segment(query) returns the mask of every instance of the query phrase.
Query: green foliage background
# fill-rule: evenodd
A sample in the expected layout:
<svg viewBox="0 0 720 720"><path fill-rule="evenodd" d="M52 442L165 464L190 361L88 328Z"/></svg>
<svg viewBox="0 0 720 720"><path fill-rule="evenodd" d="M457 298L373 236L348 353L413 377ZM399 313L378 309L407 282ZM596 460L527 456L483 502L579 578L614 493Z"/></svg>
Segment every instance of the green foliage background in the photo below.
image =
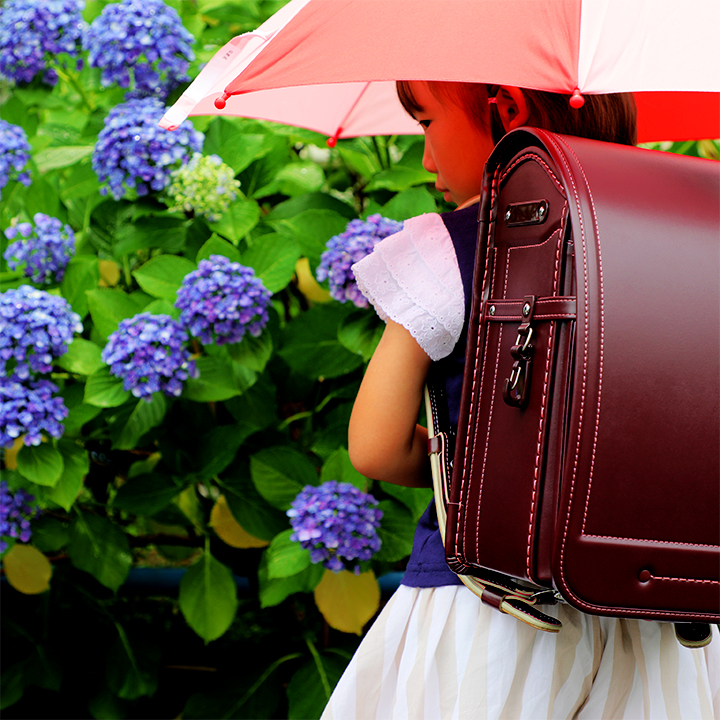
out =
<svg viewBox="0 0 720 720"><path fill-rule="evenodd" d="M301 258L306 258L313 276L327 239L343 230L350 219L378 212L395 220L446 208L421 165L422 137L344 139L331 151L322 135L245 118L193 118L193 124L206 135L204 154L219 154L242 183L238 199L218 224L169 211L158 196L116 201L102 196L89 160L107 111L123 100L124 90L100 87L99 72L87 67L77 73L65 70L57 87L0 85L0 118L24 128L32 146L32 187L8 183L0 201L0 231L41 211L70 224L77 235L76 253L62 282L49 291L63 295L83 318L84 330L51 373L70 411L63 439L3 454L3 479L36 495L46 512L34 523L32 544L53 563L50 590L31 596L2 583L2 705L5 717L184 718L317 718L360 638L331 629L315 605L312 592L324 574L297 545L289 546L286 508L302 486L332 479L354 483L381 499L383 548L371 564L377 577L401 569L410 549L415 523L429 499L429 492L377 485L355 473L347 457L347 422L360 379L382 329L373 312L333 302L303 275ZM200 378L188 381L180 399L155 394L150 404L132 397L99 359L102 347L121 320L142 311L178 315L172 304L182 278L209 254L221 254L252 267L274 295L270 322L262 335L233 346L195 346ZM168 0L197 39L191 77L231 37L256 27L284 3L280 0ZM210 516L222 495L237 524L268 547L233 548L218 536ZM717 142L665 146L670 150L717 157ZM2 291L28 282L0 261ZM90 22L106 3L90 0L84 14Z"/></svg>

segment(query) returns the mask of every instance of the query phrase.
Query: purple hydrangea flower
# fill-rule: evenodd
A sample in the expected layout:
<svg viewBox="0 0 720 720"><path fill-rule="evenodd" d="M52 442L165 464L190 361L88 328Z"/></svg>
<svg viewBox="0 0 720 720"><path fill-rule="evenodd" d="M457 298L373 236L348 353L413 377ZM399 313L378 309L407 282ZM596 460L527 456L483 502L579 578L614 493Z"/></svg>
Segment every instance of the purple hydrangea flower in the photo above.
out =
<svg viewBox="0 0 720 720"><path fill-rule="evenodd" d="M51 371L53 360L66 353L74 333L82 331L83 327L78 314L73 311L65 299L27 285L23 285L16 289L12 289L0 294L0 377L12 374L22 381L28 378L31 372L46 373ZM7 363L13 360L15 364L7 373Z"/></svg>
<svg viewBox="0 0 720 720"><path fill-rule="evenodd" d="M148 98L130 100L113 108L105 120L105 126L99 133L92 157L92 166L100 181L108 185L101 188L101 193L106 194L108 189L116 201L125 196L130 188L134 188L139 196L147 195L150 190L161 191L169 184L171 172L182 164L187 163L194 153L202 150L204 135L194 129L189 121L184 121L176 131L170 131L159 127L158 123L164 112L164 107L160 99Z"/></svg>
<svg viewBox="0 0 720 720"><path fill-rule="evenodd" d="M69 225L63 225L60 220L42 213L34 214L35 229L30 223L25 222L12 226L5 231L6 239L15 241L8 246L3 255L11 269L15 269L25 263L25 275L37 283L61 282L66 267L75 250L75 236ZM19 233L20 239L15 239Z"/></svg>
<svg viewBox="0 0 720 720"><path fill-rule="evenodd" d="M0 193L9 180L15 180L28 187L31 183L30 173L24 170L30 158L31 149L25 132L21 127L0 119Z"/></svg>
<svg viewBox="0 0 720 720"><path fill-rule="evenodd" d="M145 312L121 321L117 330L111 334L101 356L103 361L110 366L111 373L122 379L124 389L131 391L134 396L144 398L149 402L153 393L162 390L167 396L179 396L182 391L182 382L188 378L198 376L194 361L190 360L190 354L184 344L188 339L187 332L182 325L168 315L155 315Z"/></svg>
<svg viewBox="0 0 720 720"><path fill-rule="evenodd" d="M17 538L24 542L29 542L31 535L30 521L39 515L39 507L34 504L35 497L21 488L11 493L6 481L0 481L0 553L4 553L8 546L7 542L1 538L8 537Z"/></svg>
<svg viewBox="0 0 720 720"><path fill-rule="evenodd" d="M80 51L86 25L81 14L85 5L84 0L7 0L0 10L0 73L12 81L28 83L39 73L45 72L43 79L47 84L54 85L57 81L57 74L53 68L46 69L49 62L58 62L58 54L65 53L75 57Z"/></svg>
<svg viewBox="0 0 720 720"><path fill-rule="evenodd" d="M368 216L366 221L355 219L349 222L344 232L331 238L326 244L327 250L322 253L321 260L316 272L317 280L321 282L329 278L330 296L343 303L349 300L359 307L363 308L368 307L368 301L358 289L351 266L372 252L375 246L380 240L401 230L404 223L385 218L378 214Z"/></svg>
<svg viewBox="0 0 720 720"><path fill-rule="evenodd" d="M16 375L9 378L0 376L0 447L10 448L17 437L24 436L23 441L26 446L40 445L43 433L55 438L61 437L64 431L62 421L66 418L68 411L64 404L62 397L55 395L59 389L50 381L43 379L33 382L20 382Z"/></svg>
<svg viewBox="0 0 720 720"><path fill-rule="evenodd" d="M190 80L186 72L195 55L191 48L195 38L183 26L179 14L161 0L124 0L104 6L102 13L92 22L86 35L85 46L88 51L90 65L102 69L101 81L104 87L116 83L123 88L133 87L132 97L156 96L165 99L170 92L181 83Z"/></svg>
<svg viewBox="0 0 720 720"><path fill-rule="evenodd" d="M271 294L254 274L254 270L219 255L212 255L209 259L201 260L197 269L186 275L178 292L175 306L181 310L180 320L188 329L191 335L198 338L205 344L215 343L219 345L240 342L246 331L255 337L259 336L267 322Z"/></svg>
<svg viewBox="0 0 720 720"><path fill-rule="evenodd" d="M303 548L310 550L312 563L322 563L328 569L337 572L348 567L358 575L360 568L356 561L367 561L380 549L381 541L377 533L383 512L376 508L378 502L372 495L364 493L351 484L328 481L317 487L308 485L296 497L287 513L293 529L291 540L299 542Z"/></svg>

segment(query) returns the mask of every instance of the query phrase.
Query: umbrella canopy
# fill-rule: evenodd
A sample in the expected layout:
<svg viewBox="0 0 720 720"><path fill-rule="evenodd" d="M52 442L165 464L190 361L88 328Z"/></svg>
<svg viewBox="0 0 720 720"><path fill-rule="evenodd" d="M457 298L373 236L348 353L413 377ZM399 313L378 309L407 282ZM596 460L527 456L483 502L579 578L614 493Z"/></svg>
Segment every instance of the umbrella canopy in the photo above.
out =
<svg viewBox="0 0 720 720"><path fill-rule="evenodd" d="M189 115L225 114L266 119L316 130L337 138L364 135L418 133L418 125L406 115L395 95L394 80L469 81L509 85L572 94L635 92L638 106L638 141L720 138L720 45L715 34L720 24L720 4L715 0L508 0L292 0L255 31L237 37L218 52L161 121L164 127L175 128Z"/></svg>

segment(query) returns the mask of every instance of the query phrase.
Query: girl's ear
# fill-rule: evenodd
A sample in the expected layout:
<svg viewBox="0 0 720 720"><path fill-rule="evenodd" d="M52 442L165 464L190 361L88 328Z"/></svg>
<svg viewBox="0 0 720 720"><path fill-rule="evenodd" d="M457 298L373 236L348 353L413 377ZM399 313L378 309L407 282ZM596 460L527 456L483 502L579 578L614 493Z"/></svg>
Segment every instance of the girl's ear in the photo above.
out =
<svg viewBox="0 0 720 720"><path fill-rule="evenodd" d="M526 99L521 89L513 86L501 86L496 96L496 102L501 121L506 132L525 125L528 121L529 115Z"/></svg>

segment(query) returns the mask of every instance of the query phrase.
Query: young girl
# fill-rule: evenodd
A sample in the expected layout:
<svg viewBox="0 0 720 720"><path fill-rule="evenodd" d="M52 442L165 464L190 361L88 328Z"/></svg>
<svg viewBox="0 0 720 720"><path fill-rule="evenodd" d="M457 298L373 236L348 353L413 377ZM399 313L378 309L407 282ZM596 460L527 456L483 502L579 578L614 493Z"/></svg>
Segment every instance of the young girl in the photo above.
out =
<svg viewBox="0 0 720 720"><path fill-rule="evenodd" d="M720 718L720 638L703 649L690 650L677 644L672 624L591 616L563 604L542 608L564 623L558 635L539 631L486 605L448 569L432 502L419 523L404 582L379 615L339 682L324 713L323 720L456 719L639 718ZM426 430L417 424L423 389L429 370L444 374L451 420L456 425L465 343L463 330L469 310L483 165L502 133L524 125L624 144L635 144L635 108L629 95L590 96L580 111L569 108L568 97L510 87L491 88L492 98L483 84L398 82L399 99L425 130L424 168L436 175L436 188L459 209L451 213L429 214L406 221L403 230L378 244L373 253L353 267L359 286L387 325L360 388L349 427L349 450L355 468L369 477L414 487L431 485Z"/></svg>

